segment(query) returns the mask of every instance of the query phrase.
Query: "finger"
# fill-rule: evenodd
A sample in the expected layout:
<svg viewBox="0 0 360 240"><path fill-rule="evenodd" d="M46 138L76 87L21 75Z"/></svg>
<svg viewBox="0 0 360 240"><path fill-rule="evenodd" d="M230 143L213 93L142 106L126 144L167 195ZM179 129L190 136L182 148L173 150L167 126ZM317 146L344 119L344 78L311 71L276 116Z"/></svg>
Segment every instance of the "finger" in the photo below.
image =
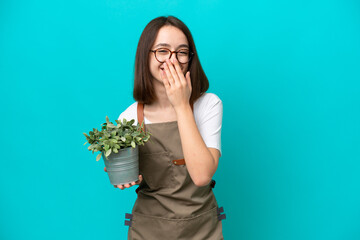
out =
<svg viewBox="0 0 360 240"><path fill-rule="evenodd" d="M190 71L189 70L186 74L186 80L188 87L189 85L190 93L192 90L192 88L190 75Z"/></svg>
<svg viewBox="0 0 360 240"><path fill-rule="evenodd" d="M178 76L181 83L185 83L186 81L186 80L180 66L178 61L176 60L178 59L174 59L173 62L173 64Z"/></svg>
<svg viewBox="0 0 360 240"><path fill-rule="evenodd" d="M167 64L169 68L170 72L172 75L174 80L174 84L176 84L180 83L180 81L177 71L176 71L174 66L172 62L168 59L167 60Z"/></svg>
<svg viewBox="0 0 360 240"><path fill-rule="evenodd" d="M122 185L118 185L116 186L122 190L124 189L124 186Z"/></svg>
<svg viewBox="0 0 360 240"><path fill-rule="evenodd" d="M170 87L170 84L166 76L165 72L161 70L161 74L160 74L165 87L167 88Z"/></svg>
<svg viewBox="0 0 360 240"><path fill-rule="evenodd" d="M107 172L106 166L105 168L104 166L104 171Z"/></svg>
<svg viewBox="0 0 360 240"><path fill-rule="evenodd" d="M136 182L136 184L140 184L142 181L143 180L142 175L139 175L139 178Z"/></svg>
<svg viewBox="0 0 360 240"><path fill-rule="evenodd" d="M127 188L131 187L131 185L127 183L128 184L125 184L123 185Z"/></svg>
<svg viewBox="0 0 360 240"><path fill-rule="evenodd" d="M170 84L170 85L174 85L175 83L175 81L170 71L169 67L167 63L163 64L166 66L164 67L167 78Z"/></svg>
<svg viewBox="0 0 360 240"><path fill-rule="evenodd" d="M117 185L112 185L116 188L117 188Z"/></svg>

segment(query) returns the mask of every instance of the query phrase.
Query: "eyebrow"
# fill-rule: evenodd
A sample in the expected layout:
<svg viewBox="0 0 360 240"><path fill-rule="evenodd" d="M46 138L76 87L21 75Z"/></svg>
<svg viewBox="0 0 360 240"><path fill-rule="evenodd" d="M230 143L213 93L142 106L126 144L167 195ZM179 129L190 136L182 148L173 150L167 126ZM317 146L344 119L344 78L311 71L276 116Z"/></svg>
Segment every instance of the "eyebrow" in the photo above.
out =
<svg viewBox="0 0 360 240"><path fill-rule="evenodd" d="M162 46L167 47L171 47L169 44L165 43L160 43L155 46L155 47ZM177 48L177 49L183 47L185 47L189 48L190 47L186 44L180 44Z"/></svg>

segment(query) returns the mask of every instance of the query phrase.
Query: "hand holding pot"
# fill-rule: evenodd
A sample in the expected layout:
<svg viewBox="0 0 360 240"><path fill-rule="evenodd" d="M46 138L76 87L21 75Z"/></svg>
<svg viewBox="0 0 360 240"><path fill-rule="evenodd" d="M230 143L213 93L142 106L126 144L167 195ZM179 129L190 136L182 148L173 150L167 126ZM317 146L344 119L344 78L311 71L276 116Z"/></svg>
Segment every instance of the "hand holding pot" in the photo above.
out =
<svg viewBox="0 0 360 240"><path fill-rule="evenodd" d="M122 190L126 188L128 188L134 185L139 185L142 181L142 175L139 175L139 180L135 182L132 182L128 184L120 185L112 185L116 188L120 188ZM104 167L104 171L107 172L106 167Z"/></svg>

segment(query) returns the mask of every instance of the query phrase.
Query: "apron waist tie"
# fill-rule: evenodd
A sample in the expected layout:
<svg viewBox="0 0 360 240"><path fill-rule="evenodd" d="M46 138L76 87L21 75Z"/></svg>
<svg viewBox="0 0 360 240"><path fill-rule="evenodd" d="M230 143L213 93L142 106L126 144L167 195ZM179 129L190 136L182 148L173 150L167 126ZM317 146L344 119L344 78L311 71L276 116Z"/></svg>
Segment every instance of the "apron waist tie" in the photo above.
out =
<svg viewBox="0 0 360 240"><path fill-rule="evenodd" d="M125 220L125 226L127 226L131 227L132 223L132 216L134 215L127 213L125 213L125 219L129 219L130 220Z"/></svg>
<svg viewBox="0 0 360 240"><path fill-rule="evenodd" d="M217 212L218 220L220 221L226 219L226 214L224 213L225 214L220 214L224 212L224 211L223 207L219 207L221 208L217 208Z"/></svg>

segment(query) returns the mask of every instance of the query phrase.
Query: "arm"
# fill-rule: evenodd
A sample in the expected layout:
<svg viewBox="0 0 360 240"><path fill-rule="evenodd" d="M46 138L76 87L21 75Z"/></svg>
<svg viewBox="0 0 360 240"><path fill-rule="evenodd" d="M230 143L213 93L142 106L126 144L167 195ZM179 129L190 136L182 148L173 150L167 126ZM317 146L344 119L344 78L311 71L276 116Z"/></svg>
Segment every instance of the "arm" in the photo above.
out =
<svg viewBox="0 0 360 240"><path fill-rule="evenodd" d="M184 157L188 171L195 185L200 186L204 186L209 183L217 168L220 154L218 149L212 148L208 148L204 142L196 124L190 105L186 104L181 107L176 109L177 118L178 120L178 125Z"/></svg>
<svg viewBox="0 0 360 240"><path fill-rule="evenodd" d="M196 124L189 102L192 89L191 84L190 71L187 72L185 77L182 71L177 60L174 58L171 63L168 58L164 64L166 75L161 71L161 77L165 87L167 95L176 112L177 116L178 125L184 157L190 177L197 186L204 186L209 183L217 168L220 153L217 149L207 148Z"/></svg>

